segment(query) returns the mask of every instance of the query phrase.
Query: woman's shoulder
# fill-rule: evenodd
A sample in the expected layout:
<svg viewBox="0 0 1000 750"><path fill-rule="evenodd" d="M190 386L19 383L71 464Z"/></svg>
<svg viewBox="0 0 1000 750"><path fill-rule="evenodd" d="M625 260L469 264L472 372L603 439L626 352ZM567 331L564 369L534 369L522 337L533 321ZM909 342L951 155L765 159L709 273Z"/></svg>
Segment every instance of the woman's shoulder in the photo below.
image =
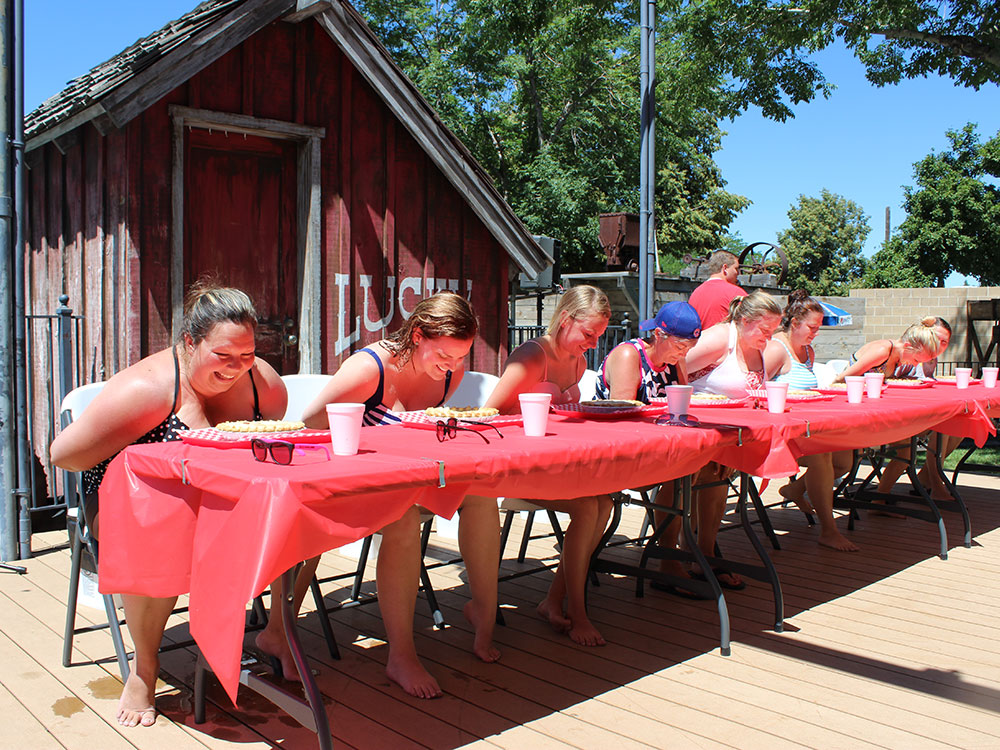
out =
<svg viewBox="0 0 1000 750"><path fill-rule="evenodd" d="M551 353L550 347L544 336L526 341L513 350L507 360L512 361L519 362L523 364L540 363L549 357Z"/></svg>

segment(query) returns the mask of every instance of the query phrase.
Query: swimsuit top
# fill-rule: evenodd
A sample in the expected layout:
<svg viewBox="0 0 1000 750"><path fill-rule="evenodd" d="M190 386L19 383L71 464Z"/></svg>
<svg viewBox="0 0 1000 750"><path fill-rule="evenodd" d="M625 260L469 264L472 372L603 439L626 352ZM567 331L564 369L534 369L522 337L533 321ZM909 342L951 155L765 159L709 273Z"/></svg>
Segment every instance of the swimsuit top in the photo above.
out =
<svg viewBox="0 0 1000 750"><path fill-rule="evenodd" d="M359 351L369 353L375 360L379 370L379 378L376 390L364 403L365 409L362 420L363 426L377 426L401 423L400 417L382 402L384 394L384 366L377 353L367 346ZM450 370L446 373L444 393L441 400L436 406L443 405L449 391L452 374Z"/></svg>
<svg viewBox="0 0 1000 750"><path fill-rule="evenodd" d="M764 371L744 371L739 364L737 352L737 329L735 323L730 323L730 331L728 353L721 363L701 369L690 377L694 393L706 393L722 395L735 399L746 397L748 391L762 388L767 376Z"/></svg>
<svg viewBox="0 0 1000 750"><path fill-rule="evenodd" d="M774 378L775 382L788 382L791 389L806 390L818 388L818 380L813 370L814 354L811 346L806 346L806 354L807 358L805 362L799 362L789 347L780 339L776 339L785 349L789 356L791 363L789 371Z"/></svg>
<svg viewBox="0 0 1000 750"><path fill-rule="evenodd" d="M666 397L666 386L679 382L676 365L668 365L662 370L655 370L647 359L644 347L640 339L633 339L618 346L633 345L640 355L641 374L640 381L635 398L649 405L652 397ZM597 381L595 398L602 399L610 398L610 386L606 378L606 365L609 357L605 357L600 369L600 373Z"/></svg>
<svg viewBox="0 0 1000 750"><path fill-rule="evenodd" d="M158 425L136 440L131 444L142 444L177 441L181 439L179 431L191 429L177 417L176 412L180 388L180 377L179 362L176 349L173 350L175 380L173 402L169 415ZM83 472L82 488L85 496L97 492L106 472L108 465L119 454L116 453L94 467ZM263 419L259 409L259 398L251 368L249 372L254 402L253 416L254 420Z"/></svg>
<svg viewBox="0 0 1000 750"><path fill-rule="evenodd" d="M545 363L541 381L532 388L530 392L549 393L552 397L551 404L579 403L580 399L579 381L583 374L581 371L573 384L564 390L559 384L548 380L547 374L549 359L544 347L536 340L531 340L525 344L534 344L542 350Z"/></svg>
<svg viewBox="0 0 1000 750"><path fill-rule="evenodd" d="M892 356L894 349L894 343L890 342L890 350L885 360L878 364L870 367L866 372L875 373L883 373L885 378L893 378L910 377L909 373L911 365L903 365L897 361L896 365L892 372L887 371L887 365ZM856 351L851 357L851 362L858 362Z"/></svg>

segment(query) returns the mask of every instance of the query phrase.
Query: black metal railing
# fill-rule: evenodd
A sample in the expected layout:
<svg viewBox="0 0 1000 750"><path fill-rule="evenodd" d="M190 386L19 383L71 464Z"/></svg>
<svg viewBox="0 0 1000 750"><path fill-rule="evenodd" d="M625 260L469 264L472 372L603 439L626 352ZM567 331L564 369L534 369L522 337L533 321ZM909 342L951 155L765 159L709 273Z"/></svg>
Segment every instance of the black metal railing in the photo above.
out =
<svg viewBox="0 0 1000 750"><path fill-rule="evenodd" d="M73 314L67 294L59 297L60 305L53 314L26 315L26 361L28 365L27 391L28 431L33 467L37 467L36 452L42 471L32 470L30 474L31 507L32 511L65 509L65 500L61 498L57 488L56 474L49 458L48 448L56 434L60 406L65 395L79 385L83 362L81 327L83 316Z"/></svg>
<svg viewBox="0 0 1000 750"><path fill-rule="evenodd" d="M616 346L632 338L632 324L625 312L620 324L610 324L598 342L597 346L586 353L587 367L592 370L598 370L606 355ZM512 351L517 347L529 340L544 335L547 327L538 325L508 325L508 351Z"/></svg>

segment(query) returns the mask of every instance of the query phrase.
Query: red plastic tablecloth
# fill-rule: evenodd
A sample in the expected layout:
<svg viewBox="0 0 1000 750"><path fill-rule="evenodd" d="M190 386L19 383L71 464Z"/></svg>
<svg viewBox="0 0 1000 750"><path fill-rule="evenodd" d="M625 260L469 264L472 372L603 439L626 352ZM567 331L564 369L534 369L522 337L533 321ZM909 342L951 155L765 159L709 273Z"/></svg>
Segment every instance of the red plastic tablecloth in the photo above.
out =
<svg viewBox="0 0 1000 750"><path fill-rule="evenodd" d="M110 466L101 488L102 528L100 590L167 597L190 591L190 631L230 696L235 700L246 602L295 563L366 536L398 518L415 503L450 518L466 493L556 499L612 492L631 486L644 486L691 474L712 459L759 476L785 476L796 471L797 455L894 441L932 426L951 434L984 436L991 426L984 410L1000 408L1000 396L950 389L934 397L892 394L880 401L852 407L838 401L793 405L783 416L752 409L692 409L703 421L739 425L742 431L658 426L649 418L605 422L552 416L545 438L525 438L521 426L507 426L486 445L476 434L460 432L456 438L440 444L434 432L397 426L363 430L359 455L328 460L311 452L288 467L254 461L248 449L220 449L173 443L130 446ZM438 488L442 463L447 486Z"/></svg>

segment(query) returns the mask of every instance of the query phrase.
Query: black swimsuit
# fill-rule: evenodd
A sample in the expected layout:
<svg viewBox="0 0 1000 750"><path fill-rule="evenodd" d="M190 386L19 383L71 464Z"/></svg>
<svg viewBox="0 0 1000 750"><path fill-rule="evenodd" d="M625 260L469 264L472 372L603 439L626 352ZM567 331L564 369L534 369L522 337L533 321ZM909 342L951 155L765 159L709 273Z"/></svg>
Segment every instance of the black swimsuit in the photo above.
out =
<svg viewBox="0 0 1000 750"><path fill-rule="evenodd" d="M131 444L142 444L177 441L181 439L179 431L190 429L177 417L176 412L180 388L180 375L179 362L176 349L173 350L175 377L174 397L170 413L161 423L136 440ZM83 492L85 496L97 492L110 462L116 457L117 453L94 467L83 472ZM251 368L249 372L253 394L254 406L253 410L254 420L261 420L262 416L259 409L259 398Z"/></svg>

